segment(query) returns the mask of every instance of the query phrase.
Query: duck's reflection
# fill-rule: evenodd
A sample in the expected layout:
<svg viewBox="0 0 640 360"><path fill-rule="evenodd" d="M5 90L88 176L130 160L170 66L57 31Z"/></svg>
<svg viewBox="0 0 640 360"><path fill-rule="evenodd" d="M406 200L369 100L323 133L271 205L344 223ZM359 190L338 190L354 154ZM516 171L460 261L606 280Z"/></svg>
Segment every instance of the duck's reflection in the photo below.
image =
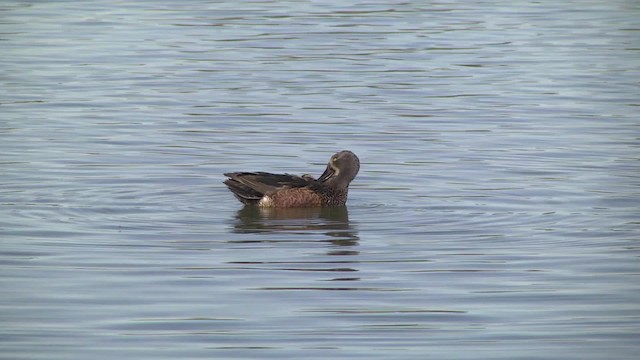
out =
<svg viewBox="0 0 640 360"><path fill-rule="evenodd" d="M325 208L263 208L247 206L237 212L233 221L233 231L237 233L246 234L243 240L233 240L242 243L266 243L294 241L309 242L322 241L331 244L326 254L330 256L339 255L345 256L343 260L317 259L307 260L298 258L282 261L242 261L242 267L257 266L263 268L307 272L325 272L332 275L329 279L323 280L332 282L339 281L356 282L360 281L360 277L353 275L358 271L355 265L359 262L356 258L361 254L357 250L359 238L356 228L349 221L348 211L346 207ZM313 284L303 289L323 290L340 290L345 289L352 290L357 288L345 286L338 287ZM276 289L299 290L304 288L286 287L266 287L260 288L272 290Z"/></svg>
<svg viewBox="0 0 640 360"><path fill-rule="evenodd" d="M349 222L347 206L328 208L265 208L246 206L237 212L234 224L234 232L241 233L272 233L277 232L302 233L321 233L329 237L329 241L335 245L349 247L357 245L359 238L356 230ZM352 255L357 252L343 250L331 253L335 255Z"/></svg>

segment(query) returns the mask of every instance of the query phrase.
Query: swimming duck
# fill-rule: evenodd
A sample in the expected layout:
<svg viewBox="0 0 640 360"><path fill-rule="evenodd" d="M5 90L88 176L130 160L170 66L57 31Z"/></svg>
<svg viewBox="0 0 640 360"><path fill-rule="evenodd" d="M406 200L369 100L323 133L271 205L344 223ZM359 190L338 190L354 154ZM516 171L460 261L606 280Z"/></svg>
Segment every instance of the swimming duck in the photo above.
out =
<svg viewBox="0 0 640 360"><path fill-rule="evenodd" d="M264 172L240 172L224 173L229 178L223 182L243 204L274 208L317 207L333 207L344 206L347 200L349 183L356 177L360 167L359 159L352 151L344 150L333 155L330 159L325 170L319 178L315 179L307 174L300 176L288 174L275 174Z"/></svg>

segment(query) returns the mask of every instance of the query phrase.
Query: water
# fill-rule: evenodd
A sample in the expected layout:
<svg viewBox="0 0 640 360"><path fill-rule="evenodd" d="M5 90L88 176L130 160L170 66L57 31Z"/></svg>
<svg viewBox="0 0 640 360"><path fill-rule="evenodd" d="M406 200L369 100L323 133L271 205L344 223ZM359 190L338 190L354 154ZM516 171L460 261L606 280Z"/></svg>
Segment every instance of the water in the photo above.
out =
<svg viewBox="0 0 640 360"><path fill-rule="evenodd" d="M640 79L639 5L633 1L298 2L101 2L33 2L4 2L0 14L0 113L1 359L204 359L218 358L391 359L635 359L640 348L639 222L640 178L638 83ZM363 169L352 185L347 209L261 212L243 208L223 186L222 172L248 170L320 174L332 153L347 148L359 155Z"/></svg>

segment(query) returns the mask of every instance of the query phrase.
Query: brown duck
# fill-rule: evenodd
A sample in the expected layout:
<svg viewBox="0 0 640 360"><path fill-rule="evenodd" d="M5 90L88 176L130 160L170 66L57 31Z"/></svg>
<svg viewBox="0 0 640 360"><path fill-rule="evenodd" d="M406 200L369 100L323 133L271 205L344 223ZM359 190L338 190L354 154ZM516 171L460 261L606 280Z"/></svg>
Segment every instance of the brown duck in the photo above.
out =
<svg viewBox="0 0 640 360"><path fill-rule="evenodd" d="M304 207L333 207L344 206L347 200L349 183L356 177L360 167L360 163L358 157L350 151L345 150L337 153L331 157L323 174L317 180L309 175L298 176L287 174L275 174L264 172L242 172L224 173L229 178L224 182L237 198L246 205L254 205L262 207L287 208Z"/></svg>

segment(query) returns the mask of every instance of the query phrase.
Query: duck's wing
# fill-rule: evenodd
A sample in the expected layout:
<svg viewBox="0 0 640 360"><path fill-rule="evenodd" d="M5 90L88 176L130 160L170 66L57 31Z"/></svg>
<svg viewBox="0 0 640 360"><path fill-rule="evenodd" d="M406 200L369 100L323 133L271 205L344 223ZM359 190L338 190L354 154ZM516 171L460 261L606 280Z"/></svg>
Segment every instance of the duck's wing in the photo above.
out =
<svg viewBox="0 0 640 360"><path fill-rule="evenodd" d="M308 178L287 174L275 174L263 172L236 172L232 173L224 173L228 178L224 183L234 194L240 201L246 204L250 204L258 202L264 195L283 188L292 188L308 186L315 180Z"/></svg>

